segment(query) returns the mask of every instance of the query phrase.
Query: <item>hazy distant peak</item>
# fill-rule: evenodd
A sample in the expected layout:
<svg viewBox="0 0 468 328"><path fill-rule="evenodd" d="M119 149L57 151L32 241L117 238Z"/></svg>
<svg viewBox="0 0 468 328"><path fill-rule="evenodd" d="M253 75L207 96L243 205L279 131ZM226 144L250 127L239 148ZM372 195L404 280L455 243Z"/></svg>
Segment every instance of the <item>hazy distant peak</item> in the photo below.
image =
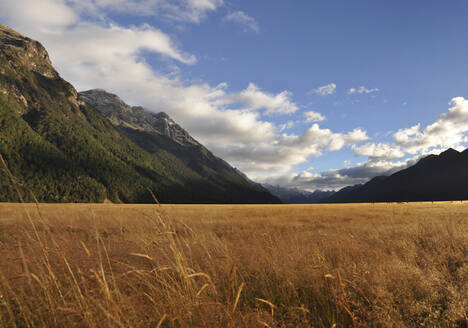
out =
<svg viewBox="0 0 468 328"><path fill-rule="evenodd" d="M334 191L318 190L311 192L297 188L280 187L279 185L263 184L263 188L264 187L274 195L280 198L283 202L288 203L306 204L307 203L320 203L335 193Z"/></svg>

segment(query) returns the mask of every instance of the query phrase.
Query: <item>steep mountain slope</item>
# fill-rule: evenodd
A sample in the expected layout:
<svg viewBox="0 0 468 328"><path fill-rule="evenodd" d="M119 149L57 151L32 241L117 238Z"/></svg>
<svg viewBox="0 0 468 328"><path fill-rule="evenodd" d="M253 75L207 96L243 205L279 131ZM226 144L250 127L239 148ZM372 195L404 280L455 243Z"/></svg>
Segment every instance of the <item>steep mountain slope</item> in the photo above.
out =
<svg viewBox="0 0 468 328"><path fill-rule="evenodd" d="M165 112L155 113L151 112L141 107L132 107L123 102L118 96L107 92L101 89L80 92L81 99L98 110L111 121L114 126L135 143L156 157L162 159L164 163L170 163L169 168L175 176L184 175L184 180L189 181L199 195L205 195L204 198L216 200L215 196L229 202L278 202L277 198L273 196L261 186L251 181L244 175L223 160L215 156L175 122Z"/></svg>
<svg viewBox="0 0 468 328"><path fill-rule="evenodd" d="M288 188L267 184L262 185L274 195L280 198L284 203L297 204L305 204L320 203L324 200L328 198L336 192L332 191L325 191L317 190L313 192L302 190L295 188Z"/></svg>
<svg viewBox="0 0 468 328"><path fill-rule="evenodd" d="M31 40L0 24L0 151L12 173L17 179L21 196L30 202L33 193L39 201L83 202L100 202L107 198L113 201L134 202L152 202L148 188L154 191L163 202L248 202L275 201L276 198L250 185L244 187L244 198L229 198L231 185L226 185L224 193L208 190L204 193L197 193L197 177L180 171L169 163L167 158L155 156L137 145L118 130L99 112L80 99L75 89L60 77L51 64L46 50L36 41ZM4 170L0 165L0 201L18 201L18 196Z"/></svg>
<svg viewBox="0 0 468 328"><path fill-rule="evenodd" d="M325 200L328 202L375 202L398 201L424 201L447 200L457 200L468 199L468 149L460 153L453 149L449 149L439 155L431 155L422 159L416 164L408 168L395 173L387 177L383 176L374 178L365 184L344 188Z"/></svg>

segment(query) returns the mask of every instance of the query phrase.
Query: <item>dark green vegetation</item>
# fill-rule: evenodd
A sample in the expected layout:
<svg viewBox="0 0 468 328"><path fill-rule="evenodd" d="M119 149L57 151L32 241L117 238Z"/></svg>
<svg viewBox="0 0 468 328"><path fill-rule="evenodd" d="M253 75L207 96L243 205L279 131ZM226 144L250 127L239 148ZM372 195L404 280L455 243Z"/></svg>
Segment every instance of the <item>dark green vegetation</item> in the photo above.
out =
<svg viewBox="0 0 468 328"><path fill-rule="evenodd" d="M209 203L230 202L235 203L278 202L277 198L240 175L229 173L223 176L223 171L212 173L209 168L198 171L189 168L184 161L179 159L176 152L170 152L149 141L154 149L150 152L142 148L145 142L140 134L138 145L120 132L102 114L80 99L75 89L60 77L51 64L46 51L38 42L29 39L0 24L0 152L17 181L21 196L26 201L33 201L33 194L39 201L54 202L102 202L107 198L114 202L151 202L152 198L148 189L152 190L162 202L200 202ZM0 201L18 201L19 197L4 168L0 163Z"/></svg>

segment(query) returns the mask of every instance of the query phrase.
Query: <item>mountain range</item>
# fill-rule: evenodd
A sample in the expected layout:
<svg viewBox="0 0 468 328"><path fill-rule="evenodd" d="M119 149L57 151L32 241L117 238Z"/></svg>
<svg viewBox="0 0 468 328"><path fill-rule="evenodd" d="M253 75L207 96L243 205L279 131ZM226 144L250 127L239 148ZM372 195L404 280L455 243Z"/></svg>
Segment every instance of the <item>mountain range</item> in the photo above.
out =
<svg viewBox="0 0 468 328"><path fill-rule="evenodd" d="M460 152L450 148L438 155L430 155L421 159L414 165L388 176L379 176L362 185L357 185L343 188L324 200L324 202L389 202L422 201L464 200L468 199L468 150Z"/></svg>
<svg viewBox="0 0 468 328"><path fill-rule="evenodd" d="M152 192L164 203L322 203L455 200L468 199L468 150L461 152L450 149L438 155L430 155L421 159L414 165L389 176L377 176L365 184L346 187L338 191L320 191L310 192L297 189L256 183L236 168L213 154L164 112L157 113L140 106L130 106L116 95L101 89L94 89L78 93L72 85L60 77L52 65L47 52L42 45L0 24L0 153L6 165L0 164L0 201L85 202L105 202L145 203L153 202Z"/></svg>
<svg viewBox="0 0 468 328"><path fill-rule="evenodd" d="M304 204L321 203L336 193L333 191L326 191L316 190L312 192L307 191L296 188L290 188L279 186L280 185L262 184L268 190L274 195L281 199L282 202L292 204Z"/></svg>
<svg viewBox="0 0 468 328"><path fill-rule="evenodd" d="M295 188L287 188L265 184L265 188L278 197L285 203L355 203L378 202L396 202L468 200L468 149L460 152L451 148L437 155L430 155L422 158L414 165L388 176L378 176L373 178L366 183L345 187L337 191L319 191L309 192Z"/></svg>
<svg viewBox="0 0 468 328"><path fill-rule="evenodd" d="M153 113L140 107L130 107L116 96L101 90L92 90L79 94L71 84L61 78L52 65L46 50L39 42L30 39L0 24L0 152L17 183L12 183L6 173L7 169L2 166L0 177L0 201L36 200L48 202L101 202L107 199L114 202L138 203L153 202L150 190L163 202L182 203L277 203L281 201L258 184L253 183L237 170L221 159L215 156L164 113Z"/></svg>

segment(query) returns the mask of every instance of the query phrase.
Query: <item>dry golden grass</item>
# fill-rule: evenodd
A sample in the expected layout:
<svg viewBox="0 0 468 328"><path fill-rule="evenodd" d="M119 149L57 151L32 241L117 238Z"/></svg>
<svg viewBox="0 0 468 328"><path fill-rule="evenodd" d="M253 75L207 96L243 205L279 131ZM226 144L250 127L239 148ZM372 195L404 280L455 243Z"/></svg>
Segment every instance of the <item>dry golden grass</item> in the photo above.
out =
<svg viewBox="0 0 468 328"><path fill-rule="evenodd" d="M0 204L0 327L362 327L467 327L468 301L468 203L438 203L343 205L203 206L181 205L150 206L144 205L38 205Z"/></svg>

